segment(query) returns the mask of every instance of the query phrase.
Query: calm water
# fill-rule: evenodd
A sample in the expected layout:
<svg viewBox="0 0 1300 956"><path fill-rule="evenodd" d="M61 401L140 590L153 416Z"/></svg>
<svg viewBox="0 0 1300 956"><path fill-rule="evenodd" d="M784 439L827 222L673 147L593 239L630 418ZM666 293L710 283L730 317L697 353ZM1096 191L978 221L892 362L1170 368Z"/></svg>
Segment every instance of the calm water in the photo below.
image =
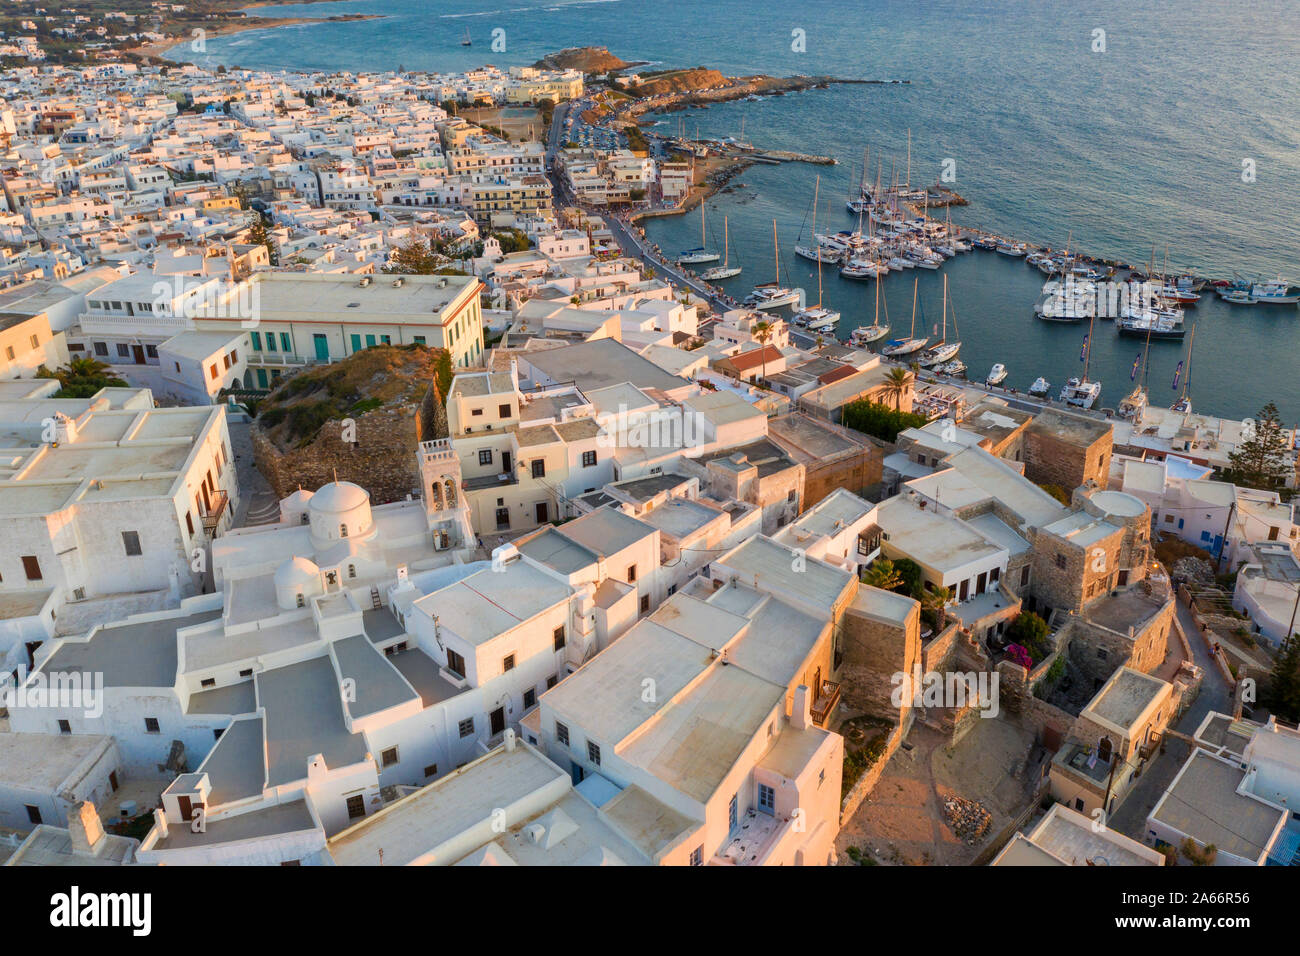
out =
<svg viewBox="0 0 1300 956"><path fill-rule="evenodd" d="M734 293L772 278L771 220L778 220L784 271L816 297L815 265L792 255L820 171L819 230L854 226L843 204L864 148L902 178L908 129L912 131L912 182L934 182L946 158L956 162L956 189L971 201L953 219L1037 242L1141 264L1150 258L1215 276L1300 277L1296 233L1300 204L1300 11L1292 0L1264 0L1247 5L1190 0L1142 3L1097 0L1083 10L1002 0L829 0L795 6L770 0L577 0L573 2L361 0L281 8L286 14L380 13L387 19L252 32L212 41L198 61L267 69L463 69L490 61L501 67L529 62L561 47L601 43L622 57L672 65L712 65L728 73L823 74L861 78L909 78L911 86L848 86L669 114L662 127L707 135L739 134L762 146L835 155L841 166L754 167L737 180L743 186L710 202L711 231L720 245L723 214L745 273L729 284ZM917 273L928 325L939 321L942 275L947 272L968 374L980 378L998 360L1010 368L1008 383L1025 389L1041 373L1056 385L1082 368L1077 358L1085 328L1040 323L1030 312L1044 277L1021 262L977 251L950 261L941 273L914 270L886 278L883 287L894 329L905 333ZM1294 385L1300 316L1294 307L1233 308L1205 298L1186 318L1198 325L1191 392L1198 411L1245 417L1273 399L1291 423L1300 418L1300 390ZM1090 372L1103 382L1102 404L1113 407L1130 386L1130 370L1143 345L1098 322ZM844 313L843 331L872 319L874 286L842 280L831 269L824 276L824 301ZM1168 404L1182 342L1154 342L1148 375L1153 401ZM699 215L651 222L647 232L669 252L698 243ZM505 29L506 52L489 49L495 28ZM806 53L791 50L795 29L806 31ZM1242 182L1243 160L1253 160L1255 182ZM1105 52L1093 52L1095 30L1105 30ZM475 46L458 45L468 26Z"/></svg>

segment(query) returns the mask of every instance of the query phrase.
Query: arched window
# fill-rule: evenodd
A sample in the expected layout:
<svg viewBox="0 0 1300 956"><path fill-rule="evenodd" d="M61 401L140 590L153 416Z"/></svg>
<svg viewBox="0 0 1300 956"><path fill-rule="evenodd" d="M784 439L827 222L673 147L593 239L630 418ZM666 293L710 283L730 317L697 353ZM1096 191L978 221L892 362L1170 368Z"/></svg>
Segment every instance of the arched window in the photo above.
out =
<svg viewBox="0 0 1300 956"><path fill-rule="evenodd" d="M445 480L446 496L446 503L448 508L455 508L457 505L457 495L455 483L452 479Z"/></svg>
<svg viewBox="0 0 1300 956"><path fill-rule="evenodd" d="M430 505L433 510L439 510L443 508L442 491L440 483L435 481L431 486Z"/></svg>
<svg viewBox="0 0 1300 956"><path fill-rule="evenodd" d="M1102 737L1099 742L1098 753L1099 759L1105 763L1109 763L1111 759L1113 746L1111 739L1108 737Z"/></svg>

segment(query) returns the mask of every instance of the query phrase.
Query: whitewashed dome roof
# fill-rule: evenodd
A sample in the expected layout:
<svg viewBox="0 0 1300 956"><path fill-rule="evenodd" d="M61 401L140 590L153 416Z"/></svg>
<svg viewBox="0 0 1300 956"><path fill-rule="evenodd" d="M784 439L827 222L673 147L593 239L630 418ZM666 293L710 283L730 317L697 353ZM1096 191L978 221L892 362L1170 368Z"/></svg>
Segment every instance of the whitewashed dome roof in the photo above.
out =
<svg viewBox="0 0 1300 956"><path fill-rule="evenodd" d="M369 494L361 487L353 483L345 481L334 481L323 486L310 498L310 507L312 511L340 514L352 511L369 503Z"/></svg>
<svg viewBox="0 0 1300 956"><path fill-rule="evenodd" d="M319 585L320 568L308 559L300 556L296 556L281 564L275 573L274 579L277 589L300 590L310 585Z"/></svg>
<svg viewBox="0 0 1300 956"><path fill-rule="evenodd" d="M302 507L307 505L313 497L313 492L300 487L283 501L290 507Z"/></svg>

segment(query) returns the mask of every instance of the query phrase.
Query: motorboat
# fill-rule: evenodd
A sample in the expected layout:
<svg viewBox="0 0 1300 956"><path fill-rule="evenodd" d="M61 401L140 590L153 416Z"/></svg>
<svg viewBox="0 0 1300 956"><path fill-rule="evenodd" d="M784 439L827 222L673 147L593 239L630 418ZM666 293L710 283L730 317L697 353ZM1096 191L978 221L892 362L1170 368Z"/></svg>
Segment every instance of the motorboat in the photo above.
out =
<svg viewBox="0 0 1300 956"><path fill-rule="evenodd" d="M975 239L971 242L972 247L987 251L993 251L997 249L1000 241L994 237L988 236L982 236Z"/></svg>
<svg viewBox="0 0 1300 956"><path fill-rule="evenodd" d="M967 370L967 366L961 360L957 359L942 364L935 367L934 371L939 374L951 377L960 377L964 375Z"/></svg>
<svg viewBox="0 0 1300 956"><path fill-rule="evenodd" d="M887 265L868 260L851 260L839 270L840 276L845 279L862 280L876 279L891 271Z"/></svg>
<svg viewBox="0 0 1300 956"><path fill-rule="evenodd" d="M1085 378L1071 377L1063 387L1060 394L1060 400L1067 404L1085 409L1092 409L1101 394L1101 382L1090 381Z"/></svg>
<svg viewBox="0 0 1300 956"><path fill-rule="evenodd" d="M1046 321L1073 322L1094 316L1097 310L1096 286L1089 282L1075 282L1068 277L1064 282L1054 279L1047 281L1043 287L1043 295L1035 305L1034 309L1035 315Z"/></svg>
<svg viewBox="0 0 1300 956"><path fill-rule="evenodd" d="M812 330L819 330L817 326L824 325L833 328L840 318L840 313L830 309L818 306L815 306L798 311L793 315L791 320L794 324L806 327Z"/></svg>
<svg viewBox="0 0 1300 956"><path fill-rule="evenodd" d="M1282 280L1256 283L1250 287L1250 294L1257 304L1293 304L1300 303L1300 287Z"/></svg>
<svg viewBox="0 0 1300 956"><path fill-rule="evenodd" d="M995 363L992 367L986 379L987 385L998 385L1007 378L1008 371L1005 365L1001 363Z"/></svg>
<svg viewBox="0 0 1300 956"><path fill-rule="evenodd" d="M1034 381L1029 390L1029 394L1038 397L1046 397L1050 391L1051 385L1045 378L1040 376Z"/></svg>
<svg viewBox="0 0 1300 956"><path fill-rule="evenodd" d="M853 330L849 338L849 344L856 346L864 346L875 342L885 337L890 329L889 325L882 325L877 324L870 326L861 326Z"/></svg>
<svg viewBox="0 0 1300 956"><path fill-rule="evenodd" d="M996 244L995 248L997 252L1003 255L1011 257L1022 257L1026 254L1027 246L1023 243L1005 241L1001 241Z"/></svg>
<svg viewBox="0 0 1300 956"><path fill-rule="evenodd" d="M775 309L794 304L798 302L803 293L801 289L782 286L777 283L765 283L755 287L749 296L744 300L746 305L762 310Z"/></svg>

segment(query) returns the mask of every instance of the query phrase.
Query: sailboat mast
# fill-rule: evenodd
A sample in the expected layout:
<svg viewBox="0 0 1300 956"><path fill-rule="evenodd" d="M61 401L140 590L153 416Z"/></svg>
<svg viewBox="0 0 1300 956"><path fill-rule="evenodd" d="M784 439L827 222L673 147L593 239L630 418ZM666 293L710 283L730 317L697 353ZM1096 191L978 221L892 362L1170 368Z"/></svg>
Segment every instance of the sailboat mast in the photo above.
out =
<svg viewBox="0 0 1300 956"><path fill-rule="evenodd" d="M911 332L909 338L915 339L915 325L917 304L918 284L918 279L914 277L914 294L912 311Z"/></svg>
<svg viewBox="0 0 1300 956"><path fill-rule="evenodd" d="M724 260L723 265L724 269L728 266L729 260L729 217L724 216Z"/></svg>
<svg viewBox="0 0 1300 956"><path fill-rule="evenodd" d="M777 234L777 223L775 217L772 222L773 226L774 246L774 263L776 272L775 281L778 286L780 282L779 267L779 244Z"/></svg>

